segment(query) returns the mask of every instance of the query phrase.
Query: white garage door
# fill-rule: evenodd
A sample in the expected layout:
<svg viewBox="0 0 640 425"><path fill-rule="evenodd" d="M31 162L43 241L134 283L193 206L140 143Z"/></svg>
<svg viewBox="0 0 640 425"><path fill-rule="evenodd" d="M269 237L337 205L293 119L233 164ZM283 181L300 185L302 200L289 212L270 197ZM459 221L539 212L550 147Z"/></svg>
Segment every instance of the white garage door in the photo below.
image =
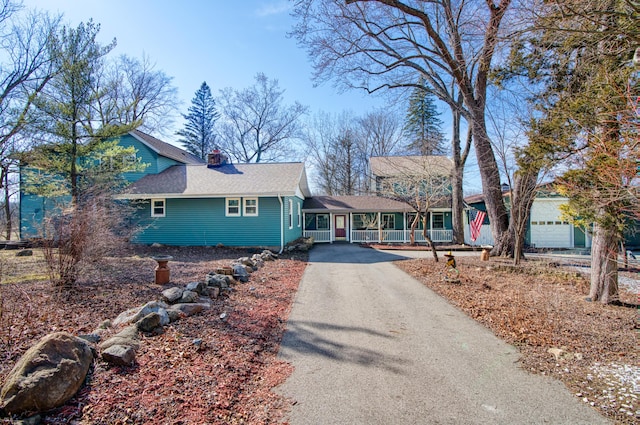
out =
<svg viewBox="0 0 640 425"><path fill-rule="evenodd" d="M564 200L550 199L536 199L533 204L531 212L531 244L538 248L573 248L573 226L566 222L562 222L559 206L566 202Z"/></svg>

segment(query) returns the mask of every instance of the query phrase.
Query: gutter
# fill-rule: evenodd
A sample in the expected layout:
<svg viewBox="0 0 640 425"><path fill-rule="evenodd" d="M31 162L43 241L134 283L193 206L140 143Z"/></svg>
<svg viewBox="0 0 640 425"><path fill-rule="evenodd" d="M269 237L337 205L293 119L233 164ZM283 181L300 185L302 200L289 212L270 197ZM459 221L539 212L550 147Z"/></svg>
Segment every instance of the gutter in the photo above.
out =
<svg viewBox="0 0 640 425"><path fill-rule="evenodd" d="M280 250L278 254L282 254L284 250L284 205L283 200L280 194L277 195L277 196L280 203L280 208L281 212L280 217L281 237L280 246Z"/></svg>

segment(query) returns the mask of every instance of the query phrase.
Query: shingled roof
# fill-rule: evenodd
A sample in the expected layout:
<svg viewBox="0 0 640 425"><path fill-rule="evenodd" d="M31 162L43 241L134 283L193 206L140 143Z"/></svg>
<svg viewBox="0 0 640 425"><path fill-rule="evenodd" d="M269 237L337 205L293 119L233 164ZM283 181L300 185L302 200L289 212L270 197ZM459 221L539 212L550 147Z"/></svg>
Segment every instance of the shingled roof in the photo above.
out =
<svg viewBox="0 0 640 425"><path fill-rule="evenodd" d="M168 143L162 141L139 130L133 130L128 133L130 134L141 142L160 155L185 164L202 164L206 162L204 160L186 151Z"/></svg>
<svg viewBox="0 0 640 425"><path fill-rule="evenodd" d="M377 196L312 196L314 197L305 199L303 206L303 211L308 212L370 212L374 211L387 212L409 212L414 210L408 204L391 199Z"/></svg>
<svg viewBox="0 0 640 425"><path fill-rule="evenodd" d="M445 156L385 156L383 157L371 157L369 161L370 171L372 175L379 177L396 177L405 175L421 175L427 173L446 175L450 174L453 168L453 161Z"/></svg>
<svg viewBox="0 0 640 425"><path fill-rule="evenodd" d="M206 164L192 165L175 165L158 174L149 174L134 183L119 197L129 199L221 197L236 196L292 196L297 194L306 197L311 195L308 187L304 163L291 163L226 164L215 168L208 168Z"/></svg>

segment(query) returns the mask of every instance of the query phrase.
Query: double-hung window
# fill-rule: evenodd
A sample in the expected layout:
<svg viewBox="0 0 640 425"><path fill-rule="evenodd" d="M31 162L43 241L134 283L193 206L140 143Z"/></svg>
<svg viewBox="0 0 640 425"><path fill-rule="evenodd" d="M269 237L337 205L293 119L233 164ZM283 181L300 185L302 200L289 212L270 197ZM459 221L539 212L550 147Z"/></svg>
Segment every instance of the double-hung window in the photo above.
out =
<svg viewBox="0 0 640 425"><path fill-rule="evenodd" d="M240 206L240 198L226 198L226 216L239 216L241 215Z"/></svg>
<svg viewBox="0 0 640 425"><path fill-rule="evenodd" d="M393 214L382 214L382 228L385 229L391 229L391 230L395 229L395 215Z"/></svg>
<svg viewBox="0 0 640 425"><path fill-rule="evenodd" d="M244 198L243 200L244 208L243 215L246 216L258 216L258 198Z"/></svg>
<svg viewBox="0 0 640 425"><path fill-rule="evenodd" d="M165 199L152 199L151 202L151 217L165 217L166 212L166 208Z"/></svg>
<svg viewBox="0 0 640 425"><path fill-rule="evenodd" d="M444 223L444 214L442 213L432 213L432 229L443 229L445 228Z"/></svg>
<svg viewBox="0 0 640 425"><path fill-rule="evenodd" d="M289 229L292 229L293 227L293 202L290 198L288 201L288 219Z"/></svg>

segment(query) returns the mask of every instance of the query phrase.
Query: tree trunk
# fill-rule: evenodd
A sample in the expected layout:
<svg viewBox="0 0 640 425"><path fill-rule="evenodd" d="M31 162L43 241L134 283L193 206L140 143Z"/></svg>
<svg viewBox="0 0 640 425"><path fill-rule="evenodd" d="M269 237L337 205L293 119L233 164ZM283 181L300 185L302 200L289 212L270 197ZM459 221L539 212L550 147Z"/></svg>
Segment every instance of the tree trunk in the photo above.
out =
<svg viewBox="0 0 640 425"><path fill-rule="evenodd" d="M614 229L605 228L595 223L591 251L591 277L590 292L587 301L599 301L604 304L608 304L614 301L618 300L618 276L617 265L618 247L619 239Z"/></svg>
<svg viewBox="0 0 640 425"><path fill-rule="evenodd" d="M4 205L4 210L6 222L5 224L6 238L7 241L10 241L12 236L12 217L10 197L11 197L10 189L9 184L9 168L7 167L2 169L2 174L5 204Z"/></svg>
<svg viewBox="0 0 640 425"><path fill-rule="evenodd" d="M514 187L511 194L512 198L510 227L508 232L509 236L513 238L514 247L513 252L514 264L519 264L523 254L525 236L531 208L536 195L538 174L539 170L531 170L516 173L514 183Z"/></svg>
<svg viewBox="0 0 640 425"><path fill-rule="evenodd" d="M493 251L494 255L512 256L513 250L513 241L508 232L508 216L502 195L499 170L489 138L486 129L483 109L479 107L475 107L470 110L472 115L473 137L474 145L482 183L485 203L490 222L491 230L495 245Z"/></svg>
<svg viewBox="0 0 640 425"><path fill-rule="evenodd" d="M419 218L419 213L416 213L416 215L414 219L411 224L410 239L410 243L411 247L416 245L415 240L415 230L416 230Z"/></svg>
<svg viewBox="0 0 640 425"><path fill-rule="evenodd" d="M438 259L437 251L432 241L428 235L428 230L427 226L426 213L423 219L423 236L429 245L434 258L435 262L439 262L439 257Z"/></svg>
<svg viewBox="0 0 640 425"><path fill-rule="evenodd" d="M463 212L464 199L463 194L463 178L464 164L466 157L463 158L461 154L460 128L461 114L460 109L452 108L453 121L452 130L452 157L454 164L452 175L452 214L453 242L457 244L464 244L464 235Z"/></svg>

